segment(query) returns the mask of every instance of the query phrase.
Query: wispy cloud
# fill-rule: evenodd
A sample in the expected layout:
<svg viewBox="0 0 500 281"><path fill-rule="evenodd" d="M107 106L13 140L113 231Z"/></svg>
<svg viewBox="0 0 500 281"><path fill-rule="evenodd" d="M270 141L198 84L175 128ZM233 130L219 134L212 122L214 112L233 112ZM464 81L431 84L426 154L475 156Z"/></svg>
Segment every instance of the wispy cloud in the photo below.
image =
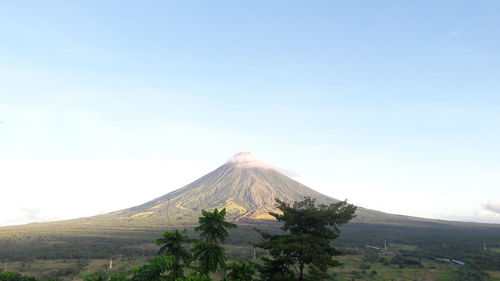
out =
<svg viewBox="0 0 500 281"><path fill-rule="evenodd" d="M464 32L466 30L462 29L455 29L457 30L450 31L448 34L448 36L449 38L458 36Z"/></svg>
<svg viewBox="0 0 500 281"><path fill-rule="evenodd" d="M500 202L488 202L484 204L483 203L483 208L487 210L495 213L500 215Z"/></svg>
<svg viewBox="0 0 500 281"><path fill-rule="evenodd" d="M474 211L470 213L465 213L445 215L441 216L440 218L448 220L467 221L474 222L489 223L493 223L500 224L500 202L494 202L490 201L480 205L480 207Z"/></svg>
<svg viewBox="0 0 500 281"><path fill-rule="evenodd" d="M34 222L45 222L58 220L60 218L54 217L49 217L42 214L41 210L37 208L31 208L21 207L17 209L15 217L6 218L0 221L0 225L6 226L9 225L16 225L29 223Z"/></svg>

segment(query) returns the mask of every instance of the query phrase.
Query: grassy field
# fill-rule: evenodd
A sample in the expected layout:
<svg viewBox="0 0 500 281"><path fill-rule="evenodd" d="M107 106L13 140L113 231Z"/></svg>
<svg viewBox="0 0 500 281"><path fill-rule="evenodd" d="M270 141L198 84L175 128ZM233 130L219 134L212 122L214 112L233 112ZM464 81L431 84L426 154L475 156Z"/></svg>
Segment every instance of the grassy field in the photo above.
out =
<svg viewBox="0 0 500 281"><path fill-rule="evenodd" d="M382 281L393 280L399 280L403 281L414 280L433 280L437 281L442 280L453 280L452 275L459 266L430 261L422 261L422 267L413 267L401 268L395 265L384 265L378 262L368 263L364 262L362 256L356 255L348 255L339 258L343 265L331 271L339 281L364 280L378 280ZM121 272L127 272L131 268L136 267L147 262L147 259L142 258L128 259L121 258L113 260L113 269L109 269L109 260L105 259L94 259L86 261L83 267L79 266L80 260L38 260L27 262L10 262L5 264L7 271L18 272L27 276L34 276L41 279L76 280L83 280L85 277L99 274L103 275ZM500 271L490 272L490 280L500 280Z"/></svg>
<svg viewBox="0 0 500 281"><path fill-rule="evenodd" d="M452 276L462 268L457 265L437 261L436 258L458 259L490 275L490 280L500 280L500 228L487 226L461 226L436 224L416 226L396 225L376 225L353 223L344 227L340 238L333 245L347 253L339 259L344 265L331 271L336 275L338 280L453 280ZM54 223L0 229L0 262L0 269L7 271L16 272L46 280L50 279L67 280L83 280L86 276L116 272L127 272L154 257L158 248L153 242L169 227L158 225L138 225L133 228L118 225L108 226L77 224ZM270 232L277 231L276 224L261 224L259 225L240 225L237 229L231 230L227 248L228 257L235 261L256 261L253 256L259 257L267 253L251 246L261 237L251 228L255 226ZM387 250L379 251L368 249L365 245L372 245L383 249L386 241ZM109 269L109 257L113 257L113 269ZM197 234L191 230L187 232L194 238ZM483 243L489 246L484 250Z"/></svg>
<svg viewBox="0 0 500 281"><path fill-rule="evenodd" d="M148 259L139 257L129 258L118 257L113 260L113 269L109 268L110 261L107 259L81 259L73 260L67 259L45 260L38 260L19 262L8 262L3 264L4 271L20 273L23 275L36 277L45 280L51 279L64 280L82 280L86 277L100 274L103 275L123 272L127 272L132 268L137 267L147 262Z"/></svg>
<svg viewBox="0 0 500 281"><path fill-rule="evenodd" d="M453 266L430 261L423 261L421 267L409 267L401 268L397 265L384 265L379 262L372 262L370 263L363 261L363 256L359 255L351 255L340 258L344 266L332 270L337 274L338 280L410 280L449 280L453 271Z"/></svg>
<svg viewBox="0 0 500 281"><path fill-rule="evenodd" d="M362 280L378 280L382 281L397 280L405 281L412 280L426 281L453 280L454 273L463 268L459 265L423 258L419 255L421 251L418 247L406 244L391 244L386 251L378 251L366 248L354 249L343 249L346 254L338 258L342 266L332 269L331 273L339 280L343 281ZM115 256L113 260L113 267L109 269L110 259L59 259L7 262L2 265L5 271L18 272L28 276L33 276L45 280L51 279L66 280L82 280L86 277L99 274L104 275L116 273L128 273L133 268L148 262L151 257L133 257ZM266 255L263 251L254 251L251 246L227 245L226 249L230 259L238 261L249 260L258 263L259 256ZM500 280L500 271L487 271L490 281Z"/></svg>
<svg viewBox="0 0 500 281"><path fill-rule="evenodd" d="M488 250L492 251L491 252L495 253L499 253L500 255L500 248L492 248Z"/></svg>

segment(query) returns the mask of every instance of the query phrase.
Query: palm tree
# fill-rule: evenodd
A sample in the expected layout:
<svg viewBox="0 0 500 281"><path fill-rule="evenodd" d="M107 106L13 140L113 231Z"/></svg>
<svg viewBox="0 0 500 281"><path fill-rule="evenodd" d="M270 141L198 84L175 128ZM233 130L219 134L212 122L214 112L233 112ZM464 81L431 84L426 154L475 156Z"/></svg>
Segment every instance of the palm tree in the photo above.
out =
<svg viewBox="0 0 500 281"><path fill-rule="evenodd" d="M202 210L202 217L199 217L199 226L194 229L200 233L201 231L200 236L205 239L206 242L218 242L223 243L229 235L226 228L236 228L236 225L225 221L226 209L224 208L219 212L217 208L212 212Z"/></svg>
<svg viewBox="0 0 500 281"><path fill-rule="evenodd" d="M171 232L165 232L162 238L156 240L156 244L161 245L159 252L160 255L175 257L175 261L173 265L172 270L170 275L175 278L180 278L184 277L184 268L189 266L192 258L191 253L182 245L194 242L194 240L185 235L186 231L185 228L182 232L177 229Z"/></svg>
<svg viewBox="0 0 500 281"><path fill-rule="evenodd" d="M225 260L226 260L224 248L219 243L223 243L229 234L226 228L235 228L236 225L225 221L226 209L223 209L219 212L217 208L213 212L202 210L202 217L199 218L199 226L194 229L199 232L200 232L201 240L195 242L193 249L195 258L200 262L199 269L201 273L206 274L225 268Z"/></svg>

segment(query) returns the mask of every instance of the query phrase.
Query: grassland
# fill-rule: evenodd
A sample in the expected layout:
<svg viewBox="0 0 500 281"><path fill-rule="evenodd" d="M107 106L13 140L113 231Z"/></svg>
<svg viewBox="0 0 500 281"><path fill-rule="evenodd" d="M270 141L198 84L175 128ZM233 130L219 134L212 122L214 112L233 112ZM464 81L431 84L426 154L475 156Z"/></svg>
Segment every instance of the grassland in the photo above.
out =
<svg viewBox="0 0 500 281"><path fill-rule="evenodd" d="M500 248L493 248L489 249L491 252L496 253L500 253Z"/></svg>
<svg viewBox="0 0 500 281"><path fill-rule="evenodd" d="M462 266L418 257L421 250L414 246L402 244L395 244L388 247L388 251L375 251L371 249L343 249L346 254L338 258L342 265L331 270L331 274L339 281L364 280L378 280L382 281L393 280L406 281L410 280L427 281L454 280L454 275ZM132 268L148 262L149 257L128 257L118 256L113 258L113 267L109 269L110 259L63 259L41 260L6 262L2 265L7 271L18 272L28 276L35 276L43 280L55 279L62 280L82 280L86 277L100 274L127 273ZM251 246L243 246L227 245L226 249L231 260L250 260L258 263L259 256L266 255L261 251L255 253L257 259L253 259L254 251ZM487 271L490 281L500 280L500 271L491 271ZM397 262L402 255L414 261L405 265ZM408 255L412 250L415 256ZM395 249L405 249L401 252Z"/></svg>
<svg viewBox="0 0 500 281"><path fill-rule="evenodd" d="M470 225L424 224L420 225L370 224L352 223L343 228L341 237L334 242L335 246L343 250L346 254L339 258L344 265L331 271L341 280L453 280L451 276L462 267L454 264L436 261L436 258L458 259L490 275L490 280L500 280L500 228L486 225ZM20 227L0 228L0 266L8 271L18 272L43 279L81 280L86 276L109 272L109 258L113 258L113 272L128 272L131 268L147 262L156 254L157 248L153 241L165 231L172 228L163 223L122 225L118 223L112 225L84 224L85 220L68 223L37 224ZM263 251L253 249L252 244L259 240L259 235L251 228L256 227L272 232L277 230L276 224L263 223L255 225L241 225L236 229L231 231L227 247L229 258L236 261L244 261L265 255ZM384 241L387 245L387 250L381 252L366 248L366 244L384 248ZM488 246L488 250L483 250L483 242ZM190 235L195 236L191 229Z"/></svg>

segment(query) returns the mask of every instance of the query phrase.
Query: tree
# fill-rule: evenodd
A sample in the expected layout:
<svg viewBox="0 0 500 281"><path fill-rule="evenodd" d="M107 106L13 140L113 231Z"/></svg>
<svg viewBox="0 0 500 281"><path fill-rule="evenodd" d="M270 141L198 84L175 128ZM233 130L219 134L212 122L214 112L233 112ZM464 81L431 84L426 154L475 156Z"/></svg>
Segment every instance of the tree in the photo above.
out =
<svg viewBox="0 0 500 281"><path fill-rule="evenodd" d="M166 256L162 255L164 256L159 256L155 258L148 264L142 265L141 267L132 270L133 275L130 280L133 281L160 281L169 280L175 281L175 278L168 276L164 276L163 273L167 271L172 270L175 263L176 258L173 256Z"/></svg>
<svg viewBox="0 0 500 281"><path fill-rule="evenodd" d="M132 270L132 276L130 281L212 281L207 275L196 272L192 272L192 273L184 277L175 277L170 274L166 275L164 273L168 271L172 271L176 262L174 256L168 256L162 255L157 257L152 261L148 264L142 265L141 267ZM101 280L110 280L106 278ZM122 280L116 280L119 281L124 281Z"/></svg>
<svg viewBox="0 0 500 281"><path fill-rule="evenodd" d="M156 240L156 244L161 246L158 253L161 255L176 257L175 258L172 269L169 275L174 278L180 278L184 277L184 268L188 267L191 261L192 257L191 253L183 245L194 242L194 240L185 235L186 231L185 228L182 232L177 229L171 232L165 232L162 238Z"/></svg>
<svg viewBox="0 0 500 281"><path fill-rule="evenodd" d="M221 243L225 241L229 234L226 228L236 228L236 225L225 221L226 210L225 208L220 211L220 213L217 208L212 211L213 212L202 210L202 215L199 219L199 226L195 228L195 231L200 232L200 236L206 241L212 243Z"/></svg>
<svg viewBox="0 0 500 281"><path fill-rule="evenodd" d="M280 222L284 223L281 229L288 233L284 234L270 234L257 230L265 240L255 245L268 251L271 257L263 259L263 264L260 269L263 280L273 281L282 280L324 280L328 278L327 270L331 267L338 266L339 262L333 258L341 253L329 243L340 235L339 226L348 222L354 217L356 207L344 201L328 205L322 204L316 205L314 199L306 197L303 201L295 202L292 206L276 198L276 207L281 213L270 212L270 215L274 217Z"/></svg>
<svg viewBox="0 0 500 281"><path fill-rule="evenodd" d="M480 269L474 267L466 266L461 266L454 272L452 280L457 281L484 281L489 280L489 274L486 272Z"/></svg>
<svg viewBox="0 0 500 281"><path fill-rule="evenodd" d="M255 272L254 266L250 263L244 262L238 263L240 262L235 262L228 265L227 268L229 271L225 277L224 277L223 281L252 281L254 280L253 276Z"/></svg>
<svg viewBox="0 0 500 281"><path fill-rule="evenodd" d="M262 278L262 280L271 281L285 281L294 280L295 276L294 276L292 271L289 267L284 261L283 259L271 259L267 257L262 257L263 264L258 266L259 271Z"/></svg>
<svg viewBox="0 0 500 281"><path fill-rule="evenodd" d="M221 245L229 235L227 228L235 228L236 225L225 221L226 209L223 209L219 212L217 208L213 212L202 210L202 215L199 219L199 226L195 228L195 231L200 232L200 236L202 239L195 242L193 248L194 255L195 259L199 261L199 272L203 274L207 274L210 272L215 272L219 269L225 270L225 262L226 258L224 249Z"/></svg>

